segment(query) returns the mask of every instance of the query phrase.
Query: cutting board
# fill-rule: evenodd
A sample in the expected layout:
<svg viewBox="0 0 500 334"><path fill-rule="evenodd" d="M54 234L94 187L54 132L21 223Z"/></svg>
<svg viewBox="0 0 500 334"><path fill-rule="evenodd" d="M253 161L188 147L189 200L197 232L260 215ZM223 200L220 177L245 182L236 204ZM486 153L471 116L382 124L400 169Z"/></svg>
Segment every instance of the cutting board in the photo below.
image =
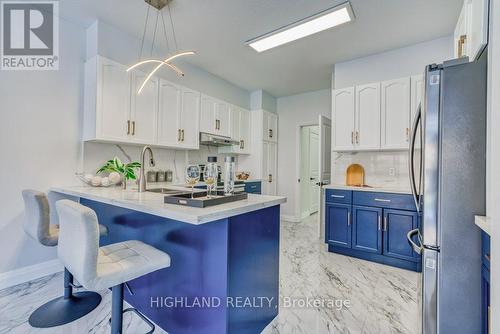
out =
<svg viewBox="0 0 500 334"><path fill-rule="evenodd" d="M357 164L353 164L349 165L346 171L346 185L349 186L363 186L364 184L364 169L361 165Z"/></svg>

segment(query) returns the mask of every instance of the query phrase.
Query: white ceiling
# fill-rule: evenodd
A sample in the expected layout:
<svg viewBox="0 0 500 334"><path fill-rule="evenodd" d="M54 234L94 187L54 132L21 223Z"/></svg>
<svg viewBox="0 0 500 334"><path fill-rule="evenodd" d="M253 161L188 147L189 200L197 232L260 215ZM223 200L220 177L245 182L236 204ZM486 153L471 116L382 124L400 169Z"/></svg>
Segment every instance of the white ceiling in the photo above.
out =
<svg viewBox="0 0 500 334"><path fill-rule="evenodd" d="M355 21L260 54L245 45L245 41L344 2L343 0L172 0L171 7L180 49L193 49L198 52L196 56L190 57L188 61L247 90L263 89L277 97L330 87L332 64L452 34L463 0L350 0L356 17ZM115 26L134 36L141 37L147 5L141 0L60 0L60 14L87 27L97 18Z"/></svg>

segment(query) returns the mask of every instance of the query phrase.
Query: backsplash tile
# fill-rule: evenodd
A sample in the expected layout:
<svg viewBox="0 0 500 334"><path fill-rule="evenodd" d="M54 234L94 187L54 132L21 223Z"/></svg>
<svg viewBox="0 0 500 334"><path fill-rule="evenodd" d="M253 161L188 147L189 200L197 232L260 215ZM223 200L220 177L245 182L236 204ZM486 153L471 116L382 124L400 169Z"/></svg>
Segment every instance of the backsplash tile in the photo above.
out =
<svg viewBox="0 0 500 334"><path fill-rule="evenodd" d="M347 167L351 164L356 163L362 165L365 171L365 184L370 186L377 187L402 188L409 189L408 154L406 151L394 152L368 152L336 153L333 154L332 169L332 183L341 184L345 184L346 174ZM394 168L394 175L390 175L390 168Z"/></svg>

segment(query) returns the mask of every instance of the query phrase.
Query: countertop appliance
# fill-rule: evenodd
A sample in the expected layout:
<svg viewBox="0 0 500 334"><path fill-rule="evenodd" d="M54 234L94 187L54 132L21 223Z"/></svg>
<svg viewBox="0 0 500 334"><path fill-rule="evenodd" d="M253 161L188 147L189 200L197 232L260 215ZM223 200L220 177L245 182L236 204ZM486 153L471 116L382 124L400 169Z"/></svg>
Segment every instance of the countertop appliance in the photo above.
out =
<svg viewBox="0 0 500 334"><path fill-rule="evenodd" d="M478 61L470 63L465 57L438 65L428 65L425 71L425 88L423 101L413 123L410 150L410 180L416 205L422 216L420 228L409 233L408 239L415 251L422 254L422 285L420 302L422 307L422 334L442 333L467 334L481 332L481 260L480 231L474 226L474 215L485 213L486 137L486 101L487 55L485 51Z"/></svg>

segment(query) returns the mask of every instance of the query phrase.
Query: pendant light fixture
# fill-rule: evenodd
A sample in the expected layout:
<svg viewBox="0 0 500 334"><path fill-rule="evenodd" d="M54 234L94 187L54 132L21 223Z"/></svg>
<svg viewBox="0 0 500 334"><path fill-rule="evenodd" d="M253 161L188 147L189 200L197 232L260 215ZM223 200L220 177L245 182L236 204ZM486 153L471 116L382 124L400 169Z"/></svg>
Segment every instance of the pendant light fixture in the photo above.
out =
<svg viewBox="0 0 500 334"><path fill-rule="evenodd" d="M179 51L170 7L170 0L143 0L148 4L145 22L139 55L139 61L127 69L127 72L140 66L151 63L156 65L149 73L144 80L138 90L137 94L140 94L146 84L150 79L162 66L166 66L173 70L178 76L184 76L184 74L178 67L171 63L175 59L189 55L194 55L196 51ZM169 55L164 59L154 59L153 54L159 18L161 18L165 40L166 41L167 51ZM151 6L156 9L156 16L150 53L149 58L151 59L141 60L143 55L144 45L147 32L150 10ZM167 8L170 21L173 39L173 51L171 52L169 44L163 11L166 6Z"/></svg>

